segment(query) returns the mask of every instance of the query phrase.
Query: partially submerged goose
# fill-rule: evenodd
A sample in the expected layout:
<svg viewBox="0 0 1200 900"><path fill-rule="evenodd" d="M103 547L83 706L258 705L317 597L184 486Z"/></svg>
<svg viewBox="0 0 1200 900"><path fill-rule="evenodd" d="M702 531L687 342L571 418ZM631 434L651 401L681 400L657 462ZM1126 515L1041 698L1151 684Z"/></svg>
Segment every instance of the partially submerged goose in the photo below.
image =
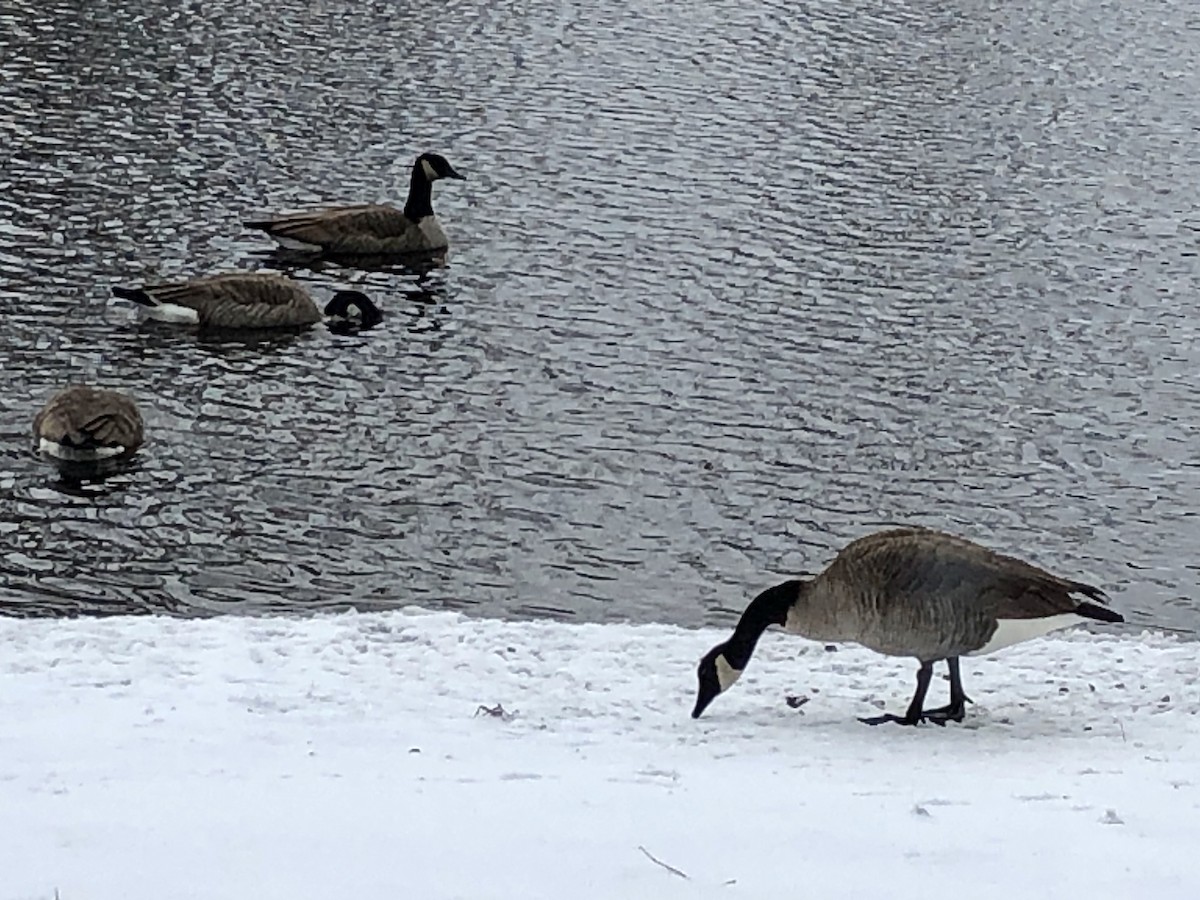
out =
<svg viewBox="0 0 1200 900"><path fill-rule="evenodd" d="M83 385L72 385L56 393L36 416L33 423L33 432L39 453L59 465L84 467L106 461L126 459L134 454L144 441L143 419L134 401L119 392Z"/></svg>
<svg viewBox="0 0 1200 900"><path fill-rule="evenodd" d="M204 277L176 283L143 286L139 288L114 286L114 294L145 307L148 316L161 321L196 325L210 329L248 329L303 328L321 321L324 317L305 287L285 276L267 273L234 273ZM326 315L344 314L351 309L356 310L365 327L378 323L382 314L367 297L358 291L337 292L326 308Z"/></svg>
<svg viewBox="0 0 1200 900"><path fill-rule="evenodd" d="M716 696L731 687L744 670L762 633L772 624L820 642L853 641L885 655L915 657L920 663L915 694L905 714L862 719L869 724L962 721L967 700L961 681L958 657L983 654L1084 621L1122 622L1124 617L1104 605L1104 592L1083 583L1066 580L1014 558L996 553L965 539L923 528L905 528L868 535L846 546L824 572L810 580L790 580L764 591L748 605L729 640L713 648L698 664L699 692L692 716L697 719ZM935 661L947 660L950 676L950 704L927 711L923 706Z"/></svg>
<svg viewBox="0 0 1200 900"><path fill-rule="evenodd" d="M287 249L349 256L402 254L445 249L448 245L447 237L432 208L432 183L443 178L465 180L442 155L425 152L417 158L413 166L408 197L403 209L384 204L361 205L284 214L263 220L247 221L246 226L264 231Z"/></svg>
<svg viewBox="0 0 1200 900"><path fill-rule="evenodd" d="M324 312L331 330L338 333L354 333L372 328L382 321L382 313L366 295L354 290L344 290L336 293L326 306Z"/></svg>

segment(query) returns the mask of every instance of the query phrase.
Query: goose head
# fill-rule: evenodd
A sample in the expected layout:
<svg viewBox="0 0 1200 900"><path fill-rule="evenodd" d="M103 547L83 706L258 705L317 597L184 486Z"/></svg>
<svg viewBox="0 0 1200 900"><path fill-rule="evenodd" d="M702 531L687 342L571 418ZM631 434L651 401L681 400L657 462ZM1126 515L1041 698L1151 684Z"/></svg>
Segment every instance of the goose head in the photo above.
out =
<svg viewBox="0 0 1200 900"><path fill-rule="evenodd" d="M415 169L421 172L427 181L432 182L444 178L465 180L465 176L456 171L444 157L436 153L424 153L416 160Z"/></svg>
<svg viewBox="0 0 1200 900"><path fill-rule="evenodd" d="M728 644L724 643L713 648L701 659L697 669L698 679L698 693L696 703L692 713L692 718L699 718L707 707L718 695L731 687L741 675L743 670L731 664L726 655Z"/></svg>
<svg viewBox="0 0 1200 900"><path fill-rule="evenodd" d="M766 629L772 625L785 626L798 605L804 602L806 583L799 580L789 580L763 591L746 607L731 638L708 652L701 660L698 667L698 696L691 717L698 718L716 696L730 688L739 678L750 660L757 642Z"/></svg>
<svg viewBox="0 0 1200 900"><path fill-rule="evenodd" d="M374 303L363 293L353 290L343 290L337 292L325 307L324 314L337 324L351 325L361 329L372 327L382 321L382 313Z"/></svg>

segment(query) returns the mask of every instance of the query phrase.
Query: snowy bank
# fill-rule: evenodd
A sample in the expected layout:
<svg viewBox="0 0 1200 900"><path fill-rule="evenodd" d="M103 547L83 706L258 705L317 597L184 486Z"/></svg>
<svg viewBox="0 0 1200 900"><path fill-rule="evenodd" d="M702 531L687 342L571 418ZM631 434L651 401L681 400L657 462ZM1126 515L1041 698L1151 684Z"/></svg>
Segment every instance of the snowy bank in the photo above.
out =
<svg viewBox="0 0 1200 900"><path fill-rule="evenodd" d="M782 633L768 633L744 678L698 721L690 720L696 659L727 632L475 620L453 614L405 612L311 618L0 620L0 900L216 900L338 898L828 898L1195 897L1200 881L1191 853L1200 845L1200 646L1161 636L1069 634L964 662L964 686L975 701L961 727L866 727L855 717L906 707L916 665L847 646L835 652ZM945 702L940 669L928 702ZM788 695L810 698L796 710L784 701Z"/></svg>

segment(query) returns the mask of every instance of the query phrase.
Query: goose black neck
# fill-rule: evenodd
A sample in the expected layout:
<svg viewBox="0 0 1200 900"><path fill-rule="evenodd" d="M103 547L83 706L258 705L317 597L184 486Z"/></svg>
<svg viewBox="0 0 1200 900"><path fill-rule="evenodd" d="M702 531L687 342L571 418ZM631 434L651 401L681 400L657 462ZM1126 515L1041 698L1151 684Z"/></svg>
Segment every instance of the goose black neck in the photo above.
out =
<svg viewBox="0 0 1200 900"><path fill-rule="evenodd" d="M359 307L361 320L363 327L371 327L382 322L382 313L376 305L368 298L364 296L356 303Z"/></svg>
<svg viewBox="0 0 1200 900"><path fill-rule="evenodd" d="M745 668L761 635L771 625L784 626L788 612L797 599L802 582L798 580L790 580L768 589L757 596L744 611L724 651L725 658L732 667L740 670Z"/></svg>
<svg viewBox="0 0 1200 900"><path fill-rule="evenodd" d="M405 216L413 222L418 222L423 218L434 215L431 201L432 183L425 174L423 164L419 161L413 166L408 197L404 209Z"/></svg>

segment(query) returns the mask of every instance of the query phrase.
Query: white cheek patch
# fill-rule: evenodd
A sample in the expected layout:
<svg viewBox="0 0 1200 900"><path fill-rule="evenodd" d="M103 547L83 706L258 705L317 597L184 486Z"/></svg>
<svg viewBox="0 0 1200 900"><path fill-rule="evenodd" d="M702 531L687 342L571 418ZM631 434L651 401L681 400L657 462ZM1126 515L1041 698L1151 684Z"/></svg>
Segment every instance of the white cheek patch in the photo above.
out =
<svg viewBox="0 0 1200 900"><path fill-rule="evenodd" d="M742 671L731 666L723 654L717 656L714 662L716 670L718 682L722 691L726 690L736 682L742 673Z"/></svg>
<svg viewBox="0 0 1200 900"><path fill-rule="evenodd" d="M424 174L427 179L431 181L437 180L440 176L436 172L428 160L422 158L421 163Z"/></svg>
<svg viewBox="0 0 1200 900"><path fill-rule="evenodd" d="M349 318L362 318L362 312L357 304L352 303L347 306L345 315Z"/></svg>

